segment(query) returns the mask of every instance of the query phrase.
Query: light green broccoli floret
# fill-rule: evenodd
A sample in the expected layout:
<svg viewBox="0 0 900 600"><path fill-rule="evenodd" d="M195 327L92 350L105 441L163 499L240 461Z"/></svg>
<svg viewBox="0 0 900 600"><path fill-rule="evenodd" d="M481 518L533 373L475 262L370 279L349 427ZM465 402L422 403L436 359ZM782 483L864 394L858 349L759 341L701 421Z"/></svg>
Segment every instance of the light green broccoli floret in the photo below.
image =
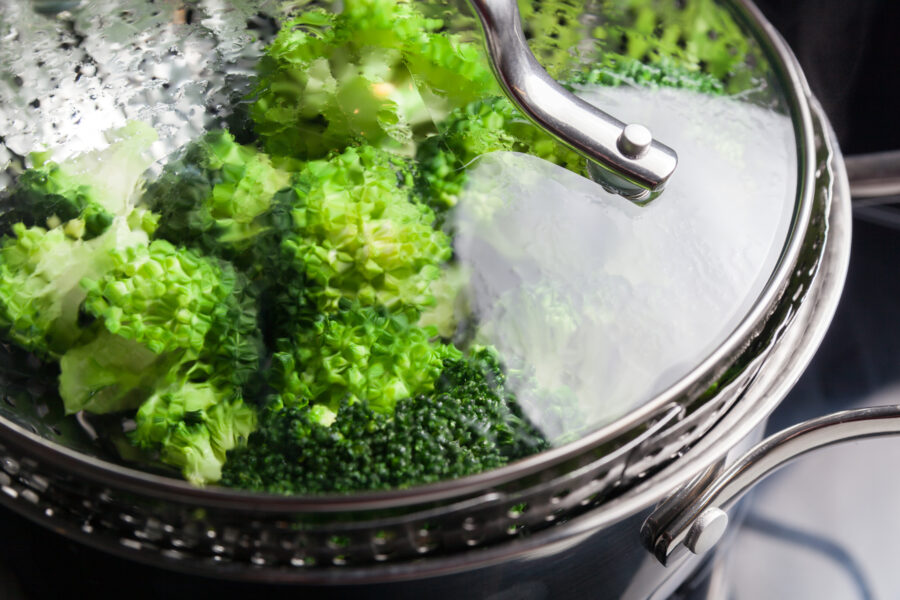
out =
<svg viewBox="0 0 900 600"><path fill-rule="evenodd" d="M109 143L107 147L79 155L57 163L50 159L52 153L32 154L34 167L25 171L10 192L12 209L2 217L8 223L22 222L27 225L51 228L67 223L66 233L71 236L88 239L98 236L109 227L115 216L126 216L131 209L132 202L139 189L142 175L152 162L148 147L157 139L155 130L141 121L132 121L122 128L110 131L105 134Z"/></svg>
<svg viewBox="0 0 900 600"><path fill-rule="evenodd" d="M162 462L180 469L187 480L198 485L215 482L220 479L227 452L244 443L248 436L256 429L257 419L255 410L244 403L239 392L228 387L218 388L208 383L181 382L173 384L155 393L141 405L135 417L136 429L129 435L132 442L142 449L158 452Z"/></svg>
<svg viewBox="0 0 900 600"><path fill-rule="evenodd" d="M96 318L102 329L97 340L71 349L63 356L60 393L69 412L86 409L96 412L110 412L136 406L158 385L154 378L169 373L177 373L194 381L209 381L221 385L240 385L246 383L258 369L262 344L256 321L256 307L241 278L227 263L158 240L146 245L109 253L115 265L101 278L81 280L87 292L82 308L83 313ZM123 338L115 343L122 351L120 355L97 354L92 350L110 337Z"/></svg>
<svg viewBox="0 0 900 600"><path fill-rule="evenodd" d="M462 41L452 35L440 32L443 21L424 17L414 2L395 0L346 0L339 15L312 8L284 23L259 65L259 80L249 113L268 152L311 160L362 142L410 153L414 134L423 128L428 129L449 110L498 88L478 43Z"/></svg>
<svg viewBox="0 0 900 600"><path fill-rule="evenodd" d="M430 391L441 372L445 358L461 358L461 353L454 347L430 341L436 332L413 325L402 315L393 315L376 309L346 306L339 312L329 317L321 316L311 323L301 325L293 337L280 340L274 357L271 383L280 394L284 405L303 406L308 403L324 405L335 413L343 401L357 402L365 401L374 411L391 413L397 401Z"/></svg>
<svg viewBox="0 0 900 600"><path fill-rule="evenodd" d="M301 269L310 283L305 292L307 299L321 311L334 311L343 297L364 305L380 305L394 310L417 309L433 302L427 287L440 273L439 265L449 258L451 251L448 237L433 227L434 216L429 208L410 199L413 185L409 168L405 162L370 146L350 149L327 160L311 161L299 175L289 198L293 230L281 243L281 252Z"/></svg>
<svg viewBox="0 0 900 600"><path fill-rule="evenodd" d="M59 357L80 338L84 331L78 325L79 307L86 294L79 284L82 278L98 278L114 267L113 253L135 247L145 247L148 242L146 232L132 231L123 220L117 219L102 235L88 241L70 238L61 228L48 230L38 227L28 227L20 223L13 226L13 236L0 240L0 328L10 340L27 349L48 357Z"/></svg>

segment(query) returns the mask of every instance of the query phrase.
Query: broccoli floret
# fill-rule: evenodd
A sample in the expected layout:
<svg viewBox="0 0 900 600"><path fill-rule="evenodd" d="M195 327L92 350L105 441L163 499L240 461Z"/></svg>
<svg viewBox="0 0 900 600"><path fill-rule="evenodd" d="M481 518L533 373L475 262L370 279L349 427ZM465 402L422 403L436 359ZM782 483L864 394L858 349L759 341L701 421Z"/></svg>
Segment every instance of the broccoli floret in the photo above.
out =
<svg viewBox="0 0 900 600"><path fill-rule="evenodd" d="M290 183L290 173L273 165L269 157L251 147L237 144L229 132L215 131L188 145L178 158L168 162L159 178L148 184L141 202L160 217L155 236L180 245L185 245L232 260L245 267L253 266L255 257L250 250L260 234L267 230L266 216L276 192Z"/></svg>
<svg viewBox="0 0 900 600"><path fill-rule="evenodd" d="M136 428L130 434L131 441L144 450L157 451L162 462L181 469L183 476L190 482L200 485L219 481L227 452L242 444L256 428L257 419L255 410L244 403L239 392L232 388L218 388L208 383L181 382L173 384L157 392L142 404L136 415Z"/></svg>
<svg viewBox="0 0 900 600"><path fill-rule="evenodd" d="M713 95L724 93L724 85L721 80L699 70L691 70L678 64L671 58L663 57L655 64L646 64L638 60L625 57L610 58L607 64L594 65L587 69L572 74L568 81L569 86L592 85L602 85L612 87L624 84L637 85L650 88L665 87L690 90Z"/></svg>
<svg viewBox="0 0 900 600"><path fill-rule="evenodd" d="M329 316L320 315L311 323L300 323L294 336L278 341L278 351L274 355L271 382L286 405L320 404L335 412L343 401L357 402L364 401L376 412L390 413L399 400L430 391L441 371L444 359L460 357L459 351L454 347L431 341L435 331L414 326L404 315L390 314L383 310L356 306L345 306L338 312Z"/></svg>
<svg viewBox="0 0 900 600"><path fill-rule="evenodd" d="M227 264L158 239L147 246L137 246L109 253L114 265L102 278L81 280L87 294L82 306L83 315L97 319L102 328L101 337L85 346L72 347L61 359L60 393L69 412L87 409L93 412L108 412L136 407L157 384L151 377L177 371L194 381L209 381L221 385L243 385L258 371L262 343L258 333L255 304L240 275ZM123 338L113 344L122 351L112 355L96 352L95 348L107 342L110 337Z"/></svg>
<svg viewBox="0 0 900 600"><path fill-rule="evenodd" d="M448 237L433 227L434 216L430 208L412 200L412 177L406 162L369 146L350 149L327 160L311 161L298 176L294 187L281 196L290 214L292 231L285 234L281 242L281 252L288 264L295 265L310 283L305 292L307 299L321 311L332 312L343 297L365 305L379 305L395 310L418 309L433 302L427 287L440 273L439 265L450 257L451 249Z"/></svg>
<svg viewBox="0 0 900 600"><path fill-rule="evenodd" d="M156 133L151 127L141 122L135 121L119 129L107 132L108 147L90 152L56 163L43 154L33 154L34 167L25 171L10 191L8 201L12 209L3 215L4 222L11 224L21 222L27 225L52 228L67 223L66 232L73 237L93 238L101 234L111 225L114 216L127 214L144 172L152 162L148 149L156 139Z"/></svg>
<svg viewBox="0 0 900 600"><path fill-rule="evenodd" d="M131 230L123 220L118 219L101 236L87 241L71 238L60 228L48 230L38 227L26 227L22 222L13 226L14 235L0 240L0 329L7 338L26 349L51 358L58 358L82 336L83 331L79 324L79 306L87 294L79 285L82 278L99 278L114 266L113 254L131 247L146 246L148 239L145 232Z"/></svg>
<svg viewBox="0 0 900 600"><path fill-rule="evenodd" d="M506 97L494 97L476 101L451 113L439 126L441 133L428 138L418 145L416 155L418 166L417 186L424 199L434 210L442 222L445 211L455 206L466 180L466 167L479 156L496 151L514 151L533 155L583 175L587 175L585 158L557 141L531 122ZM648 87L670 87L690 89L711 94L723 94L724 87L721 81L705 73L680 66L671 58L663 58L655 65L647 65L635 59L620 57L568 74L567 85L571 88L593 84L614 86L626 83Z"/></svg>
<svg viewBox="0 0 900 600"><path fill-rule="evenodd" d="M528 39L529 46L542 67L546 69L551 76L557 79L566 75L576 61L579 45L582 45L586 34L585 27L580 24L580 20L585 11L585 3L578 0L520 0L518 3L525 35Z"/></svg>
<svg viewBox="0 0 900 600"><path fill-rule="evenodd" d="M259 429L251 435L247 446L230 452L223 473L222 484L229 486L285 494L344 492L375 489L401 488L474 474L541 451L549 447L548 442L522 415L514 399L503 390L503 378L495 357L487 351L479 351L468 359L448 359L432 393L399 400L392 415L385 415L364 403L342 403L331 426L322 425L307 407L285 406L279 402L271 403L261 415Z"/></svg>
<svg viewBox="0 0 900 600"><path fill-rule="evenodd" d="M441 32L442 21L423 17L413 2L394 0L346 0L340 15L313 8L284 23L259 65L259 80L249 112L266 149L274 154L313 160L360 142L410 153L414 130L432 127L435 113L439 118L457 103L464 104L498 88L479 44L463 41Z"/></svg>
<svg viewBox="0 0 900 600"><path fill-rule="evenodd" d="M506 97L494 97L484 100L479 100L451 113L441 125L442 134L425 139L418 147L416 156L419 166L418 186L427 203L440 215L456 204L466 179L465 167L480 155L496 151L516 151L534 155L579 173L585 172L585 161L583 157L558 142L524 117Z"/></svg>
<svg viewBox="0 0 900 600"><path fill-rule="evenodd" d="M594 37L604 45L601 61L614 60L625 57L668 70L673 66L691 72L701 72L727 85L729 92L735 92L744 89L750 84L747 73L739 73L740 67L748 63L748 55L757 51L751 44L748 37L726 9L714 0L684 0L677 2L658 0L616 0L606 4L605 9L610 17L609 22L594 29ZM765 61L751 61L761 66Z"/></svg>
<svg viewBox="0 0 900 600"><path fill-rule="evenodd" d="M59 393L68 414L76 413L83 410L95 414L104 414L136 409L154 390L158 384L180 361L181 355L169 354L163 357L135 341L112 334L106 331L99 331L90 341L72 347L60 359Z"/></svg>

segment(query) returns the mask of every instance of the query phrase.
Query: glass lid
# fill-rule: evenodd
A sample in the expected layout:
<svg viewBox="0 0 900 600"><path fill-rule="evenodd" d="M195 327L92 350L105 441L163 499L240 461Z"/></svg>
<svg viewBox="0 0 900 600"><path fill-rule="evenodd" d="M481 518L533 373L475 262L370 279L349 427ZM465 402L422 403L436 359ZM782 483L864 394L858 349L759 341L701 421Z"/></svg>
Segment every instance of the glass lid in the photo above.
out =
<svg viewBox="0 0 900 600"><path fill-rule="evenodd" d="M0 386L6 397L0 414L81 452L192 482L283 494L309 494L407 487L480 473L581 438L637 409L693 371L732 335L765 291L789 238L798 194L798 143L783 88L755 37L731 11L710 0L521 0L524 31L540 63L572 92L627 123L641 123L679 154L678 166L661 197L641 207L592 182L583 158L525 119L499 88L485 55L477 19L467 5L399 0L176 2L34 0L3 5L0 18Z"/></svg>

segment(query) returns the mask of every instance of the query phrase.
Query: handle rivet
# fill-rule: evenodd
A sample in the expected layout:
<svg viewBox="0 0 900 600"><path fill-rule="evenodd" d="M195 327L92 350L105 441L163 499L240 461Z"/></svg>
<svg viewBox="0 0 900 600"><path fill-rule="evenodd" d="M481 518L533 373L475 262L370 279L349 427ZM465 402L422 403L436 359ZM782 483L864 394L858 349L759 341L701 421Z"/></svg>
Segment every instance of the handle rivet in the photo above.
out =
<svg viewBox="0 0 900 600"><path fill-rule="evenodd" d="M703 511L690 528L684 542L685 547L695 554L703 554L715 546L725 533L728 522L728 514L716 507L710 507Z"/></svg>
<svg viewBox="0 0 900 600"><path fill-rule="evenodd" d="M625 156L631 159L637 159L647 153L653 141L652 135L648 128L639 124L627 124L617 139L617 146L620 152Z"/></svg>

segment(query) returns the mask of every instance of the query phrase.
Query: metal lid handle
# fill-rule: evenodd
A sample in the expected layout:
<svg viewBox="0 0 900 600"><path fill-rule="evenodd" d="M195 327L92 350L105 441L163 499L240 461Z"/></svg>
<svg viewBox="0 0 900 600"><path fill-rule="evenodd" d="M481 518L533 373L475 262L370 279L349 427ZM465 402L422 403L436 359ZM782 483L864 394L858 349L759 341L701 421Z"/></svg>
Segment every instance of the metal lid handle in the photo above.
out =
<svg viewBox="0 0 900 600"><path fill-rule="evenodd" d="M652 138L650 131L642 125L624 123L574 95L553 79L540 65L529 48L524 36L516 0L469 0L482 24L489 56L500 83L512 101L537 125L587 158L590 175L608 190L640 203L648 202L660 193L677 165L677 156L674 150Z"/></svg>
<svg viewBox="0 0 900 600"><path fill-rule="evenodd" d="M814 450L839 443L874 437L900 435L900 405L843 411L801 423L774 435L761 442L719 476L711 478L706 473L688 487L660 504L644 523L641 534L645 546L665 565L678 547L683 545L692 552L699 554L711 548L725 532L727 517L724 512L757 483L794 459Z"/></svg>

